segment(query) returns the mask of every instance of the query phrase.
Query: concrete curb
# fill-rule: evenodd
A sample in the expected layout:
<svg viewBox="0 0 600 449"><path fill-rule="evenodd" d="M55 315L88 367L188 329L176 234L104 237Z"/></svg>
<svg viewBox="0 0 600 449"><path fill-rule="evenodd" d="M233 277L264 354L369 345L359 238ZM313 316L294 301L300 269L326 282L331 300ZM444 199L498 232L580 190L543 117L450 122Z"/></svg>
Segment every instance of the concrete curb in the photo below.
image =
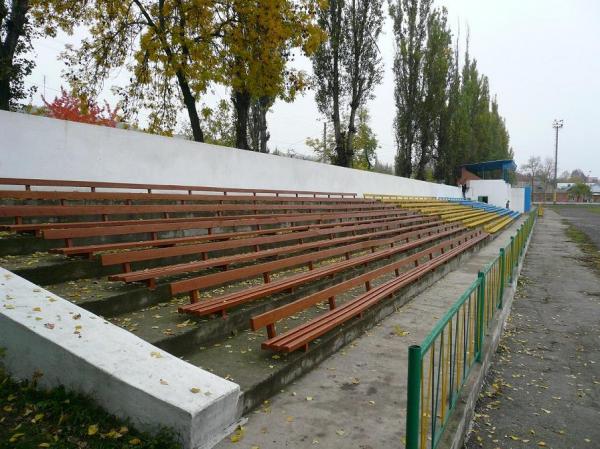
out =
<svg viewBox="0 0 600 449"><path fill-rule="evenodd" d="M229 432L236 421L240 389L238 385L183 361L84 309L0 267L0 346L6 350L2 363L10 374L19 380L40 376L39 382L42 387L54 387L60 385L90 396L109 412L121 417L127 417L140 429L152 432L161 427L172 427L185 449L210 448Z"/></svg>
<svg viewBox="0 0 600 449"><path fill-rule="evenodd" d="M461 391L456 407L448 421L444 432L438 444L438 448L449 449L462 449L471 426L477 400L500 340L505 327L506 321L510 313L517 287L517 283L535 227L534 226L524 249L522 258L516 269L516 273L511 284L506 286L503 297L503 309L494 317L493 322L485 336L481 363L474 365L467 381Z"/></svg>

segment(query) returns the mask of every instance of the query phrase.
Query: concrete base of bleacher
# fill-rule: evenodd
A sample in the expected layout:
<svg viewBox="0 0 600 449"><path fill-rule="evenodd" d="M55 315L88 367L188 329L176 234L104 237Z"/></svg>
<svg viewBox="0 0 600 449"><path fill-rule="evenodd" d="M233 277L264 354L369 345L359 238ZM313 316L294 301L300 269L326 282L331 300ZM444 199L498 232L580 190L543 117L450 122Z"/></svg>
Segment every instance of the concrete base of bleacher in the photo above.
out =
<svg viewBox="0 0 600 449"><path fill-rule="evenodd" d="M102 318L0 267L0 343L4 356L0 362L14 378L23 379L39 378L38 384L43 387L62 386L88 395L110 413L127 418L139 429L152 432L161 427L172 427L185 449L210 448L230 431L237 421L240 390L238 385L183 361L150 344L129 332L106 321Z"/></svg>
<svg viewBox="0 0 600 449"><path fill-rule="evenodd" d="M478 271L498 254L499 249L507 244L525 217L521 217L479 251L464 258L459 266L372 328L363 331L362 335L339 350L301 378L290 384L255 412L249 415L244 434L244 446L300 448L313 447L357 448L396 447L403 441L405 429L406 383L408 347L421 342L441 317L475 279ZM459 438L463 438L469 421L469 414L464 412L460 404L455 415L464 417L461 421L448 426L447 435L454 435L457 429L461 429ZM217 447L221 449L236 447L226 438ZM514 290L508 287L505 300L508 306ZM500 317L505 317L510 307L506 306ZM474 383L475 398L479 391ZM468 402L467 411L473 411Z"/></svg>

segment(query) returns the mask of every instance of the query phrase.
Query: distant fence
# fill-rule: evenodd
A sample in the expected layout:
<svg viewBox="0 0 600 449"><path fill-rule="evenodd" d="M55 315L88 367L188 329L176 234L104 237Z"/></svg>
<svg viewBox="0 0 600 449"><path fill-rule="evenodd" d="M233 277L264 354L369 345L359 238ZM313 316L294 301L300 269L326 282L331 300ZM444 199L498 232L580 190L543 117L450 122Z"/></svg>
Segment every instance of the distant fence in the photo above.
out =
<svg viewBox="0 0 600 449"><path fill-rule="evenodd" d="M480 271L477 278L436 325L432 331L420 345L412 345L409 349L407 414L406 427L406 449L436 448L462 389L473 366L481 360L485 334L494 317L495 311L502 308L502 300L506 284L512 282L535 222L537 214L533 210L505 248L501 248L497 257Z"/></svg>

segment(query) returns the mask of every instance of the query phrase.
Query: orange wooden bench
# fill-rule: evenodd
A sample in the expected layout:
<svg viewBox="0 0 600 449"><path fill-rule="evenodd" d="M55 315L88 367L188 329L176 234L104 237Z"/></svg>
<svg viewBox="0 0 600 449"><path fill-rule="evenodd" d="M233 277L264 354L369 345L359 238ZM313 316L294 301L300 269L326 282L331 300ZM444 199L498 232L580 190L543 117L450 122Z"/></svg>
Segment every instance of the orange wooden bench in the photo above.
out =
<svg viewBox="0 0 600 449"><path fill-rule="evenodd" d="M275 323L281 320L322 302L328 301L331 309L335 309L335 297L351 289L364 284L367 291L371 290L371 282L380 277L394 272L396 277L400 276L400 268L418 266L422 258L432 260L434 253L444 254L447 250L454 248L460 241L464 240L464 235L452 239L443 241L426 249L349 279L290 303L255 316L250 319L250 328L255 331L263 327L267 328L268 338L276 337Z"/></svg>
<svg viewBox="0 0 600 449"><path fill-rule="evenodd" d="M401 233L409 238L408 233L419 235L418 229L425 233L435 225L443 225L442 221L438 221L375 232L361 234L345 237L315 241L307 243L288 245L269 249L226 256L210 258L203 260L139 270L109 276L110 280L116 281L133 282L146 281L150 289L154 288L156 279L158 278L196 271L210 267L220 267L227 268L232 264L263 259L288 254L311 250L319 251L333 246L382 237Z"/></svg>
<svg viewBox="0 0 600 449"><path fill-rule="evenodd" d="M173 220L162 223L144 224L145 220L140 222L132 221L125 225L111 226L60 228L43 230L43 239L64 239L67 247L73 246L73 239L121 235L152 234L154 239L158 239L158 232L181 231L195 229L206 229L210 231L214 228L248 226L281 225L291 223L295 224L313 222L320 222L326 220L336 220L366 218L374 218L384 216L406 216L406 211L393 209L389 210L378 210L367 212L346 212L334 214L324 213L320 214L285 214L260 218L240 218L232 221L229 217L213 217L209 219L189 220L189 219L178 221Z"/></svg>
<svg viewBox="0 0 600 449"><path fill-rule="evenodd" d="M356 193L338 192L326 192L294 190L264 189L233 188L187 185L132 183L106 182L73 180L60 180L17 178L0 178L0 185L19 186L24 186L25 190L31 190L31 187L60 187L89 188L91 192L96 192L97 189L113 189L144 190L151 194L153 190L168 191L168 190L179 191L187 191L190 195L194 192L218 192L226 195L229 193L246 193L254 195L261 194L305 196L348 197L356 197Z"/></svg>
<svg viewBox="0 0 600 449"><path fill-rule="evenodd" d="M343 227L355 225L359 223L363 224L372 223L389 222L398 220L398 216L392 216L368 220L337 222L332 222L317 224L311 224L296 226L285 226L274 228L258 230L230 232L215 232L203 235L183 237L164 238L153 240L144 240L98 244L84 245L51 249L50 252L67 255L86 255L90 256L96 253L107 251L149 247L157 247L181 244L242 238L243 237L267 235L289 232L298 232L313 229L324 229L334 227Z"/></svg>
<svg viewBox="0 0 600 449"><path fill-rule="evenodd" d="M301 348L307 351L309 343L356 317L361 317L364 312L374 305L390 297L404 287L411 284L486 238L488 234L480 230L464 234L456 242L455 247L438 255L423 263L419 264L413 268L399 274L394 278L368 290L360 296L316 317L297 327L279 335L275 335L262 343L263 349L269 349L277 351L291 352ZM414 261L418 263L418 259Z"/></svg>
<svg viewBox="0 0 600 449"><path fill-rule="evenodd" d="M429 235L397 246L400 241L406 240L406 236L401 235L385 239L363 242L329 250L293 257L280 261L270 262L171 283L171 294L176 295L182 293L190 293L192 303L179 308L179 312L200 315L206 315L220 312L224 317L228 309L254 300L297 287L298 286L349 269L387 258L455 234L463 230L461 226L445 225L428 230L412 231L413 236L416 232ZM301 273L271 281L268 276L264 276L264 284L242 290L207 300L200 301L198 289L205 288L278 270L334 257L340 255L346 255L347 260L333 263ZM350 258L350 252L371 249L372 253ZM374 251L375 247L390 245L390 248Z"/></svg>
<svg viewBox="0 0 600 449"><path fill-rule="evenodd" d="M163 248L155 248L106 254L100 255L102 266L132 263L172 257L197 254L205 258L209 252L251 247L258 251L260 245L264 245L294 241L313 238L326 237L333 239L335 234L364 231L371 231L382 228L401 227L410 223L434 222L434 218L417 217L403 217L395 221L389 222L364 224L357 222L352 226L336 227L321 229L315 229L299 232L290 232L274 235L235 239L230 239L218 242L198 243L193 243Z"/></svg>

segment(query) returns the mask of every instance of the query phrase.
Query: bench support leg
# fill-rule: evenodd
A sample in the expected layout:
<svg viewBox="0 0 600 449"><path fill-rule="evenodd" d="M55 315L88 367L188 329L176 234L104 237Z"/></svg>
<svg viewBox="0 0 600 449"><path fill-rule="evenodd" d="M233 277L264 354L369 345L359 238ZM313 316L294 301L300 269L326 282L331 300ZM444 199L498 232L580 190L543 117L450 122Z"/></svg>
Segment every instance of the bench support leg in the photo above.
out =
<svg viewBox="0 0 600 449"><path fill-rule="evenodd" d="M191 303L195 303L199 302L199 294L198 290L192 290L190 293L190 299Z"/></svg>
<svg viewBox="0 0 600 449"><path fill-rule="evenodd" d="M328 301L330 310L332 310L336 308L336 306L335 297L333 296L329 298L328 297Z"/></svg>
<svg viewBox="0 0 600 449"><path fill-rule="evenodd" d="M276 335L276 330L274 322L266 326L268 338L271 339L275 337Z"/></svg>
<svg viewBox="0 0 600 449"><path fill-rule="evenodd" d="M263 272L263 277L264 283L269 283L270 281L270 274L269 272L265 272L264 274Z"/></svg>
<svg viewBox="0 0 600 449"><path fill-rule="evenodd" d="M154 290L156 287L156 282L155 278L151 278L146 280L147 288L150 290Z"/></svg>

